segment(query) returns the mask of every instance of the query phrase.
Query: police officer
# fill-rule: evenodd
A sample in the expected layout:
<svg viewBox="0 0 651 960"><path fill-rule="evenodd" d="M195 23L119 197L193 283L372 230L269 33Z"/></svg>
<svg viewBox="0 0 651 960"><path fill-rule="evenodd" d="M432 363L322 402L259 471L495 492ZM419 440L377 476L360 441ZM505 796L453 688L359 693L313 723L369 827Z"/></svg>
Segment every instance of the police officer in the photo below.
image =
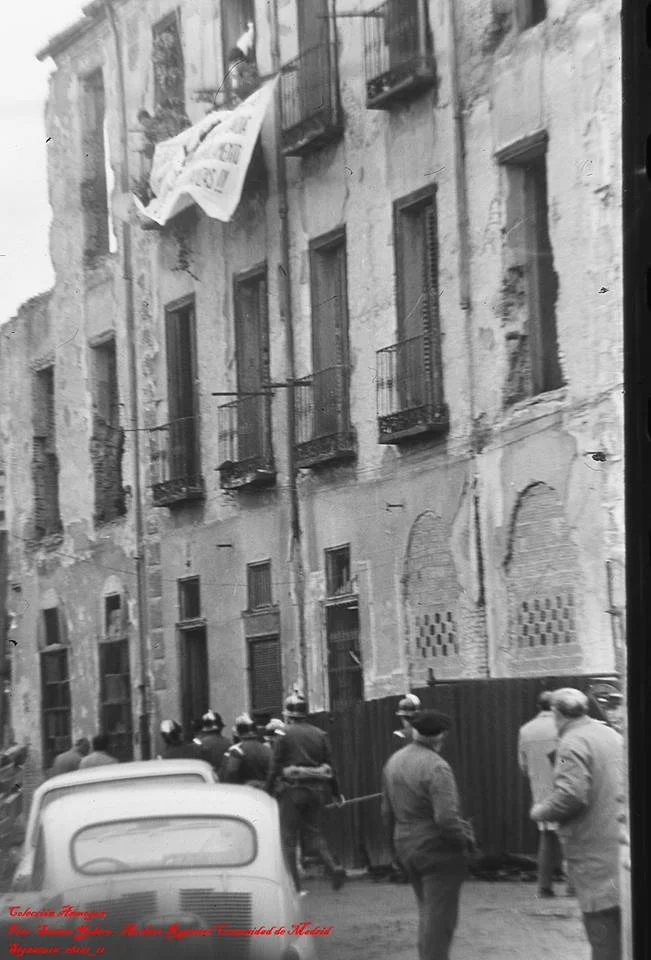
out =
<svg viewBox="0 0 651 960"><path fill-rule="evenodd" d="M264 739L265 743L268 747L273 748L276 737L284 736L286 727L284 722L278 718L272 718L265 727L264 734Z"/></svg>
<svg viewBox="0 0 651 960"><path fill-rule="evenodd" d="M297 889L301 889L296 856L299 836L304 840L307 848L313 852L323 864L331 878L333 889L340 889L346 878L346 871L333 858L320 831L320 818L323 807L334 797L338 803L343 802L333 764L330 744L326 733L308 722L306 700L298 695L292 695L285 702L286 729L283 736L276 736L267 784L268 793L276 796L279 804L282 839L286 861Z"/></svg>
<svg viewBox="0 0 651 960"><path fill-rule="evenodd" d="M164 744L163 752L160 759L200 759L199 751L195 743L184 741L182 726L175 720L168 719L163 721L160 726L160 731Z"/></svg>
<svg viewBox="0 0 651 960"><path fill-rule="evenodd" d="M271 758L269 749L259 740L255 723L247 713L236 718L235 729L240 742L229 747L224 756L220 778L221 782L243 784L265 790Z"/></svg>
<svg viewBox="0 0 651 960"><path fill-rule="evenodd" d="M415 716L421 711L422 707L420 699L415 694L406 694L399 702L396 716L400 718L401 724L401 729L393 731L392 740L392 744L396 749L405 746L412 741L413 729L411 723Z"/></svg>
<svg viewBox="0 0 651 960"><path fill-rule="evenodd" d="M211 764L216 773L219 774L225 753L231 744L229 740L222 735L224 724L220 714L209 709L202 717L202 728L195 738L193 742L199 749L200 758Z"/></svg>

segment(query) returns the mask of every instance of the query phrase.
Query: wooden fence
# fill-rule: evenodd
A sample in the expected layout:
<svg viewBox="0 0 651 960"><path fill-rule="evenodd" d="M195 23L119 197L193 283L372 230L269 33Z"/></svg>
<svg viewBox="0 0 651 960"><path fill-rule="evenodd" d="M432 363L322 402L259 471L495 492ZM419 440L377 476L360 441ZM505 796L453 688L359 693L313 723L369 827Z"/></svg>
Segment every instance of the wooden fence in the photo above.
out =
<svg viewBox="0 0 651 960"><path fill-rule="evenodd" d="M531 804L528 782L519 771L517 755L518 728L537 713L537 696L542 689L572 686L589 692L594 679L590 677L560 677L555 678L472 680L437 684L433 687L415 691L426 708L436 708L450 714L454 722L442 753L455 772L465 816L472 818L480 846L484 855L536 854L537 830L528 817ZM356 703L343 712L314 714L311 720L328 733L343 793L347 799L374 794L380 790L383 765L397 746L391 732L400 727L395 712L400 696ZM329 809L324 827L331 847L348 868L388 864L390 857L381 822L379 799L372 799L339 809ZM591 713L600 716L598 704L591 700Z"/></svg>

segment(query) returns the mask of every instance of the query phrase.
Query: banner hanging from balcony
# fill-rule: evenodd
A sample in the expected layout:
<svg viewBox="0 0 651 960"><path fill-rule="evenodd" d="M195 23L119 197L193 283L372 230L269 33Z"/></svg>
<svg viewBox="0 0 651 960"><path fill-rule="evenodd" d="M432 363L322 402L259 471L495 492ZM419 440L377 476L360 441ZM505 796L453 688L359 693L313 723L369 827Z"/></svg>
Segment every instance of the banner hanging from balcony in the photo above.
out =
<svg viewBox="0 0 651 960"><path fill-rule="evenodd" d="M163 141L156 146L150 178L150 186L156 197L146 206L134 195L135 206L142 218L162 226L178 213L195 203L210 217L226 222L230 221L239 204L247 172L267 109L272 101L278 77L263 85L232 111L213 111L201 121L170 140Z"/></svg>

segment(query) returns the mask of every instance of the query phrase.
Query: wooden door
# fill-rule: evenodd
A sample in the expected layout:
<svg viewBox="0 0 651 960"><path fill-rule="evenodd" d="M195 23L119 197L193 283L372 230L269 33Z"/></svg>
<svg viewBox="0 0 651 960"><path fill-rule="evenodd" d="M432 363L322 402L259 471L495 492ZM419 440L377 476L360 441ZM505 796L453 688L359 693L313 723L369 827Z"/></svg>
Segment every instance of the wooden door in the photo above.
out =
<svg viewBox="0 0 651 960"><path fill-rule="evenodd" d="M209 672L206 631L204 626L182 630L180 638L182 713L184 729L187 735L192 729L193 720L203 715L209 708Z"/></svg>
<svg viewBox="0 0 651 960"><path fill-rule="evenodd" d="M268 396L263 395L262 390L268 381L269 357L266 272L262 271L235 282L235 323L238 391L241 395L238 400L238 462L264 455L267 450L270 426Z"/></svg>
<svg viewBox="0 0 651 960"><path fill-rule="evenodd" d="M190 478L200 474L198 450L199 433L197 418L195 331L195 314L193 302L167 312L166 319L167 362L168 384L169 449L168 454L170 479Z"/></svg>
<svg viewBox="0 0 651 960"><path fill-rule="evenodd" d="M318 437L340 433L346 427L348 418L348 334L346 260L346 242L342 237L335 243L313 249L312 254L311 285L312 305L312 327L314 435Z"/></svg>

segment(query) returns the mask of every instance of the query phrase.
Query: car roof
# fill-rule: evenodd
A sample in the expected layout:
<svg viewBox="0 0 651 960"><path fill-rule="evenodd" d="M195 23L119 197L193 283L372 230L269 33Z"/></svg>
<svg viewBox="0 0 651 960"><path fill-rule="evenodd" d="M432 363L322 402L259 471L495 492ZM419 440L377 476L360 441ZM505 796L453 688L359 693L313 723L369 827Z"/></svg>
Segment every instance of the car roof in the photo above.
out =
<svg viewBox="0 0 651 960"><path fill-rule="evenodd" d="M72 833L84 825L114 822L130 819L161 817L225 816L242 818L254 822L262 820L269 822L271 817L276 814L277 803L264 792L251 787L223 784L216 790L209 784L184 784L172 792L164 791L156 792L148 788L136 787L127 793L94 794L91 804L88 797L71 795L54 799L42 813L42 822L46 830L52 824L58 829Z"/></svg>
<svg viewBox="0 0 651 960"><path fill-rule="evenodd" d="M136 761L92 767L54 776L45 781L37 790L39 795L64 786L113 780L149 777L172 776L196 772L209 780L213 780L212 768L206 761L190 759L174 759L172 760L156 760Z"/></svg>

